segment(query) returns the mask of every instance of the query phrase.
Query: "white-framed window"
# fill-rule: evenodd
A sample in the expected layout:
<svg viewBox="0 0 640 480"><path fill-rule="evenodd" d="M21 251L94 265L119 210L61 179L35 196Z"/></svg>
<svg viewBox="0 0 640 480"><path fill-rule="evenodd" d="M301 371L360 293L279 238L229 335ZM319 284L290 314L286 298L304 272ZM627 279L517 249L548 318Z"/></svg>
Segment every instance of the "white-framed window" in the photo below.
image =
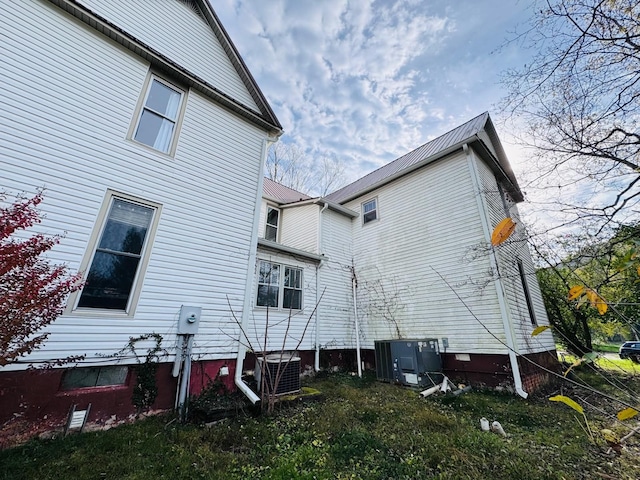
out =
<svg viewBox="0 0 640 480"><path fill-rule="evenodd" d="M85 284L80 292L75 294L75 310L84 312L104 310L125 313L132 316L140 292L145 269L149 259L152 241L157 227L161 205L112 191L108 191L101 210L81 268L86 272Z"/></svg>
<svg viewBox="0 0 640 480"><path fill-rule="evenodd" d="M378 219L378 215L377 198L374 198L362 203L362 212L363 224L366 224L370 222Z"/></svg>
<svg viewBox="0 0 640 480"><path fill-rule="evenodd" d="M278 230L280 214L280 210L271 206L267 206L267 212L265 226L265 239L276 242L278 241Z"/></svg>
<svg viewBox="0 0 640 480"><path fill-rule="evenodd" d="M298 310L302 309L303 278L301 268L284 265L268 261L259 260L258 285L256 306L277 308L289 310Z"/></svg>
<svg viewBox="0 0 640 480"><path fill-rule="evenodd" d="M183 110L185 91L166 81L152 74L146 85L143 100L138 110L134 130L130 138L164 153L172 153L176 144Z"/></svg>

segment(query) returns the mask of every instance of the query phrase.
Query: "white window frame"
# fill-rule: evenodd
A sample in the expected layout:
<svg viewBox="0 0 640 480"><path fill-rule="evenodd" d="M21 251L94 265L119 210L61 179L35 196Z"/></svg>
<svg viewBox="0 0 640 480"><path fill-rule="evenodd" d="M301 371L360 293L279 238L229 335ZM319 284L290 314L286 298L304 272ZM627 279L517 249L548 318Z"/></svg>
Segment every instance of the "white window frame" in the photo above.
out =
<svg viewBox="0 0 640 480"><path fill-rule="evenodd" d="M86 281L88 275L108 220L111 207L115 200L120 200L153 209L154 213L149 226L139 255L140 257L129 294L125 310L90 307L78 307L84 288L71 294L65 314L110 316L133 317L141 291L144 277L149 261L153 243L161 214L162 206L161 204L123 193L112 190L107 190L90 237L85 255L80 266L80 271L84 271L84 280Z"/></svg>
<svg viewBox="0 0 640 480"><path fill-rule="evenodd" d="M172 156L175 154L184 114L186 103L187 91L184 89L150 72L146 80L140 97L136 109L128 136L128 138L137 144L161 153ZM173 123L173 128L168 148L166 150L160 149L136 139L136 136L143 114L146 110ZM175 118L171 118L159 112L154 110L146 105L154 82L157 82L179 93L180 93L180 100Z"/></svg>
<svg viewBox="0 0 640 480"><path fill-rule="evenodd" d="M375 197L365 201L361 203L362 224L365 225L375 221L379 220L378 199L379 198ZM365 206L372 203L374 204L374 208L366 213L365 211ZM373 212L375 213L375 218L367 220L366 215Z"/></svg>
<svg viewBox="0 0 640 480"><path fill-rule="evenodd" d="M275 207L267 204L265 219L265 223L264 238L268 240L278 242L279 240L279 235L280 231L279 227L281 220L282 213L281 209ZM276 211L278 216L277 220L277 224L274 225L269 223L269 214L270 210ZM273 240L270 239L267 234L270 228L275 229L275 239Z"/></svg>
<svg viewBox="0 0 640 480"><path fill-rule="evenodd" d="M284 264L270 260L258 259L257 268L256 288L255 299L255 306L258 308L269 308L281 310L285 310L300 311L304 309L304 268L296 266ZM260 305L258 302L258 295L260 286L269 286L278 288L277 306ZM265 283L260 281L261 269L262 263L278 267L279 271L278 280L278 284ZM292 308L284 306L285 290L292 290L300 292L300 308ZM299 273L299 287L294 285L285 285L286 270L289 269Z"/></svg>

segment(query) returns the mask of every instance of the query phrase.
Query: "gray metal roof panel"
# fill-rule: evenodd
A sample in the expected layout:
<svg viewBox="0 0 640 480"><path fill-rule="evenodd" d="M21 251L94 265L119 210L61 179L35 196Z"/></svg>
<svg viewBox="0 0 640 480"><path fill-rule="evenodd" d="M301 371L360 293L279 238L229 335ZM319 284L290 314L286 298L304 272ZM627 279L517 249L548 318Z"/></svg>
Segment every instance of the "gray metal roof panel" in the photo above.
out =
<svg viewBox="0 0 640 480"><path fill-rule="evenodd" d="M276 200L280 203L283 204L291 203L311 199L312 197L285 186L265 177L263 184L263 194L266 196Z"/></svg>
<svg viewBox="0 0 640 480"><path fill-rule="evenodd" d="M337 203L341 203L357 196L391 179L404 170L410 171L410 167L429 158L437 159L439 154L456 145L472 137L482 130L489 119L489 113L485 112L450 131L432 140L348 185L330 194L326 198Z"/></svg>

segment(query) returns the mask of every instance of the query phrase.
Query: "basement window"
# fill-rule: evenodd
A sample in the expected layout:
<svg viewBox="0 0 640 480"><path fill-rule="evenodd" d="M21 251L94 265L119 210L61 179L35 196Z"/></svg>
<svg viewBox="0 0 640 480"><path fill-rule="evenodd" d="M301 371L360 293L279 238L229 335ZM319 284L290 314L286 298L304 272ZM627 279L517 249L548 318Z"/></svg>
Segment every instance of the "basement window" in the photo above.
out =
<svg viewBox="0 0 640 480"><path fill-rule="evenodd" d="M128 374L128 367L124 366L106 366L100 367L75 368L66 370L62 377L61 390L70 390L82 388L86 388L125 385Z"/></svg>

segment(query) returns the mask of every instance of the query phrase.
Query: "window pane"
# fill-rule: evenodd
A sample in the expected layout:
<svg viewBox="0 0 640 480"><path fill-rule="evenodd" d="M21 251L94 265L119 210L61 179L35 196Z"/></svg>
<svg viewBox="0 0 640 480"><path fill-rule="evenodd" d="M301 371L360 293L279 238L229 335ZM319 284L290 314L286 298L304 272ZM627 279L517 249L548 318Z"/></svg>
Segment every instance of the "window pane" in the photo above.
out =
<svg viewBox="0 0 640 480"><path fill-rule="evenodd" d="M287 267L285 269L284 286L294 288L301 288L301 275L302 271L300 269L296 269Z"/></svg>
<svg viewBox="0 0 640 480"><path fill-rule="evenodd" d="M109 217L101 238L98 248L130 253L136 254L140 254L142 249L149 225L150 225L153 217L153 209L115 199L109 213Z"/></svg>
<svg viewBox="0 0 640 480"><path fill-rule="evenodd" d="M76 368L68 370L64 373L61 386L65 390L79 388L93 387L95 385L98 374L99 368Z"/></svg>
<svg viewBox="0 0 640 480"><path fill-rule="evenodd" d="M375 210L376 208L376 202L377 201L373 200L363 204L363 207L364 213L370 212Z"/></svg>
<svg viewBox="0 0 640 480"><path fill-rule="evenodd" d="M277 228L269 225L266 226L265 235L265 239L268 240L273 241L277 241Z"/></svg>
<svg viewBox="0 0 640 480"><path fill-rule="evenodd" d="M301 290L295 290L284 288L283 308L288 309L301 309L302 294Z"/></svg>
<svg viewBox="0 0 640 480"><path fill-rule="evenodd" d="M258 288L257 305L261 306L278 307L278 286L259 285Z"/></svg>
<svg viewBox="0 0 640 480"><path fill-rule="evenodd" d="M172 139L174 126L174 122L166 119L150 111L145 109L142 113L134 138L135 140L164 152L168 152Z"/></svg>
<svg viewBox="0 0 640 480"><path fill-rule="evenodd" d="M139 263L140 258L97 251L88 274L87 282L83 290L77 307L87 307L125 310Z"/></svg>
<svg viewBox="0 0 640 480"><path fill-rule="evenodd" d="M260 262L260 272L259 283L268 284L272 284L279 285L279 268L280 266L276 264L272 264L268 262Z"/></svg>
<svg viewBox="0 0 640 480"><path fill-rule="evenodd" d="M175 120L178 112L178 108L180 103L181 93L156 80L153 80L145 106L166 117L172 120Z"/></svg>
<svg viewBox="0 0 640 480"><path fill-rule="evenodd" d="M367 213L364 214L363 221L365 223L367 223L371 221L376 220L376 212L374 209L374 211Z"/></svg>
<svg viewBox="0 0 640 480"><path fill-rule="evenodd" d="M271 208L268 209L267 220L267 224L272 225L276 227L278 226L279 212L278 210Z"/></svg>
<svg viewBox="0 0 640 480"><path fill-rule="evenodd" d="M121 385L125 384L128 371L128 367L120 366L112 366L108 367L102 367L100 368L96 382L95 386Z"/></svg>

